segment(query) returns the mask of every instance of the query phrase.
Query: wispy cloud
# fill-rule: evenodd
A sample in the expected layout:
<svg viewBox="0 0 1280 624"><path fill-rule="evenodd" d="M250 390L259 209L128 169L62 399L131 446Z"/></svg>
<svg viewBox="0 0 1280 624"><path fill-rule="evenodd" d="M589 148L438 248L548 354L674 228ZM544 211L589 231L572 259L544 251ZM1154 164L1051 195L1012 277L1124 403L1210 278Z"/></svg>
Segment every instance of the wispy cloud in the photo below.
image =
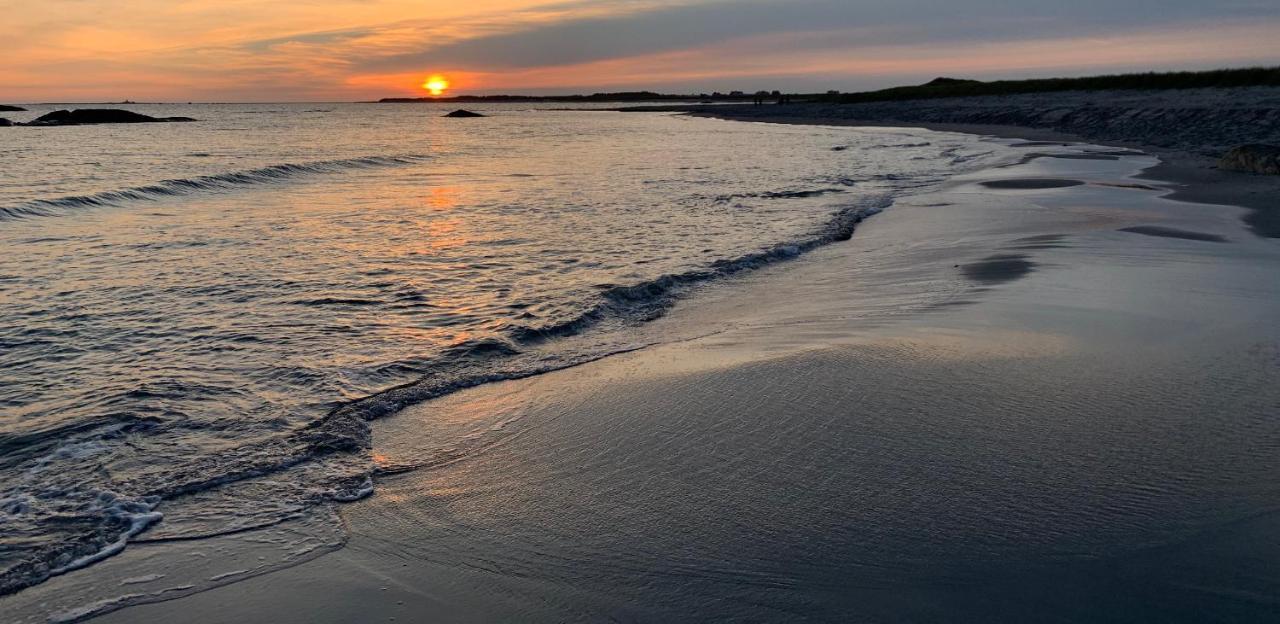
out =
<svg viewBox="0 0 1280 624"><path fill-rule="evenodd" d="M150 98L169 99L351 99L412 92L425 72L449 72L459 87L487 91L597 87L663 86L707 90L729 81L767 80L778 85L875 86L893 78L942 73L987 75L1049 69L1065 73L1114 68L1280 62L1280 5L1246 0L1222 0L1211 5L1197 0L1074 0L714 0L473 0L467 3L411 0L306 0L285 4L243 0L101 0L49 0L17 6L0 25L0 36L12 53L0 67L0 99Z"/></svg>

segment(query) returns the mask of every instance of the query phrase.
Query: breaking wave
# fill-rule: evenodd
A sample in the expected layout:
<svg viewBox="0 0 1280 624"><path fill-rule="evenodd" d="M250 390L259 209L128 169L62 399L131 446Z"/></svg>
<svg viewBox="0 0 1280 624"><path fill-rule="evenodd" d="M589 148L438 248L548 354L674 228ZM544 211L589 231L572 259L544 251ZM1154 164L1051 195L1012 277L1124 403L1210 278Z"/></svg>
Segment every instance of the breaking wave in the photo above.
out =
<svg viewBox="0 0 1280 624"><path fill-rule="evenodd" d="M519 327L513 333L513 339L521 344L576 334L608 318L642 322L659 317L672 305L682 289L695 284L753 269L781 260L792 258L820 246L849 239L858 223L867 217L882 211L892 203L892 198L886 195L869 197L858 203L841 209L822 227L807 238L775 245L766 249L734 258L717 261L702 269L667 275L631 285L604 285L600 303L575 318L549 325Z"/></svg>
<svg viewBox="0 0 1280 624"><path fill-rule="evenodd" d="M8 207L0 207L0 221L34 217L57 216L76 210L124 205L131 202L152 201L166 198L207 193L225 192L255 185L278 183L302 177L339 173L353 170L401 166L422 162L426 156L404 155L400 156L374 156L303 163L282 163L254 169L204 176L166 180L151 185L121 189L93 194L36 200Z"/></svg>
<svg viewBox="0 0 1280 624"><path fill-rule="evenodd" d="M837 211L830 220L807 237L686 272L666 275L634 284L603 286L594 306L573 318L542 326L511 326L505 339L489 338L462 343L431 359L410 365L419 380L336 406L319 419L297 429L208 456L195 456L171 474L147 474L144 481L116 483L120 493L99 491L71 493L59 501L60 510L43 510L54 515L74 513L83 531L76 531L62 542L29 551L26 560L0 571L0 596L120 552L129 540L162 517L159 509L165 501L269 475L275 480L289 481L279 474L308 465L325 467L299 476L297 503L301 506L356 500L372 493L375 468L371 463L346 459L366 455L372 446L370 421L395 413L404 407L490 382L523 378L578 365L638 347L630 345L552 358L532 353L534 346L547 340L581 333L605 321L640 323L660 317L692 286L795 257L820 246L849 239L858 223L892 204L889 196L876 196ZM87 444L102 443L94 438L129 435L129 423L109 422L70 431L42 432L42 442L68 444L67 433ZM8 453L11 466L35 449L48 450L48 444L34 444L32 439L0 439L0 459ZM45 501L13 492L0 502L0 516L49 504ZM143 426L162 427L170 425L148 422Z"/></svg>

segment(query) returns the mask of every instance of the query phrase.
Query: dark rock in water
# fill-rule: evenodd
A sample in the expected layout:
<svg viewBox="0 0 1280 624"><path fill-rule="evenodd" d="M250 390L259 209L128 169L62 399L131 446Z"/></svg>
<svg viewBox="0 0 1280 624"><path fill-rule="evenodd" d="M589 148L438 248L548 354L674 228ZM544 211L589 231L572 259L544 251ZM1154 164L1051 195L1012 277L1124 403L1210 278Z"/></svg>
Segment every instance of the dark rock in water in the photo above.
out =
<svg viewBox="0 0 1280 624"><path fill-rule="evenodd" d="M42 116L25 125L38 126L54 126L100 124L134 123L188 122L196 120L186 117L177 117L157 118L129 111L116 109L78 109L73 111L63 110L55 111Z"/></svg>
<svg viewBox="0 0 1280 624"><path fill-rule="evenodd" d="M8 105L0 105L0 111L17 112L26 111L27 109L21 107Z"/></svg>
<svg viewBox="0 0 1280 624"><path fill-rule="evenodd" d="M5 127L15 125L9 120L4 118L0 118L0 127Z"/></svg>
<svg viewBox="0 0 1280 624"><path fill-rule="evenodd" d="M1280 175L1280 147L1271 145L1259 144L1250 144L1234 148L1219 161L1219 168L1226 170L1275 175Z"/></svg>
<svg viewBox="0 0 1280 624"><path fill-rule="evenodd" d="M460 109L444 115L444 117L451 118L470 118L485 117L485 115L465 110Z"/></svg>

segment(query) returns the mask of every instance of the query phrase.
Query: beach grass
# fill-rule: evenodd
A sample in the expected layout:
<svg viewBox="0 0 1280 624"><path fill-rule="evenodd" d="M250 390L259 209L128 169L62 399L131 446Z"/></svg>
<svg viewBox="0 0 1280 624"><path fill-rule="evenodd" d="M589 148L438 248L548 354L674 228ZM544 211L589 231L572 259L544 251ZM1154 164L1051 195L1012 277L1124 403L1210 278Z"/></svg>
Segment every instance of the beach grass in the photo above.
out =
<svg viewBox="0 0 1280 624"><path fill-rule="evenodd" d="M897 87L877 91L813 96L820 100L843 103L857 103L976 96L1007 95L1067 91L1162 90L1204 88L1227 88L1265 86L1280 86L1280 67L1253 67L1249 68L1197 71L1133 73L1070 78L1048 78L1021 80L984 81L949 78L939 78L922 85Z"/></svg>

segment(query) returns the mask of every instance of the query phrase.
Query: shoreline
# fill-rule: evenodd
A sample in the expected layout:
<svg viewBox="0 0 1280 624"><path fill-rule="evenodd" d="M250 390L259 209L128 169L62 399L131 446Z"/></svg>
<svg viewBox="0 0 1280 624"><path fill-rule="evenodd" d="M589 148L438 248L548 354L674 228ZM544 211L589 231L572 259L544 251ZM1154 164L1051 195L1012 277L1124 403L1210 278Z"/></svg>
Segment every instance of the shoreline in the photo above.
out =
<svg viewBox="0 0 1280 624"><path fill-rule="evenodd" d="M671 112L723 120L802 125L870 127L911 127L1032 141L1058 141L1137 149L1157 156L1163 161L1143 178L1170 182L1170 200L1244 207L1252 211L1244 220L1259 237L1280 238L1280 178L1274 176L1217 170L1217 160L1231 148L1248 143L1280 144L1280 125L1266 120L1280 117L1280 88L1248 89L1197 89L1171 93L1106 92L974 97L838 105L806 104L750 106L644 106L615 109L626 112Z"/></svg>
<svg viewBox="0 0 1280 624"><path fill-rule="evenodd" d="M1177 201L1249 208L1252 212L1244 218L1258 236L1280 239L1280 203L1275 198L1280 196L1280 177L1220 170L1212 157L1137 142L1098 140L1075 134L1046 128L1023 126L953 123L872 122L835 118L808 117L744 118L732 114L698 111L680 111L691 116L737 121L799 125L867 127L918 127L931 130L1035 141L1082 143L1137 150L1157 156L1161 162L1136 177L1169 184L1168 198Z"/></svg>
<svg viewBox="0 0 1280 624"><path fill-rule="evenodd" d="M1234 305L1253 254L1270 253L1261 274L1277 265L1268 241L1241 239L1233 212L1165 202L1152 191L1114 188L1103 184L1126 164L1040 160L998 174L1071 178L1075 167L1091 168L1100 183L1064 189L982 191L994 170L963 174L938 191L912 196L860 229L853 241L763 270L657 322L696 325L711 319L738 318L715 335L655 347L524 380L488 384L420 405L376 426L375 445L391 465L409 463L424 429L441 422L491 419L514 432L472 457L381 479L376 495L341 510L353 533L346 547L316 561L269 574L251 583L109 613L100 622L160 621L180 615L196 623L250 615L286 622L401 619L587 621L607 613L643 620L696 619L711 595L721 611L745 618L787 614L825 621L852 616L944 621L963 615L1018 618L1051 611L1069 620L1141 621L1143 617L1190 618L1219 602L1233 615L1260 613L1239 592L1266 593L1273 543L1258 544L1275 526L1275 513L1222 505L1216 478L1186 492L1182 444L1196 442L1195 429L1156 440L1128 465L1094 465L1094 445L1127 454L1134 434L1166 426L1164 408L1182 417L1230 417L1212 401L1231 400L1248 416L1266 401L1266 376L1247 355L1216 361L1243 339L1245 318L1268 341L1267 313ZM1206 582L1221 565L1245 585L1216 593L1170 592L1172 587ZM860 312L868 291L914 310L903 318ZM1186 240L1157 229L1124 233L1153 221L1220 236L1226 243ZM1168 305L1160 289L1185 282L1196 284L1195 305ZM1160 409L1125 413L1133 427L1100 418L1127 409L1135 393ZM1230 388L1200 390L1194 383L1209 361L1213 379L1235 379ZM852 574L853 587L818 583ZM800 495L813 487L824 493L819 505ZM1114 282L1091 279L1099 269L1119 274ZM883 255L904 245L917 245L901 258ZM1093 593L1098 582L1130 592ZM1232 556L1246 543L1253 560ZM1018 255L1018 272L1002 265ZM1249 494L1228 488L1233 501Z"/></svg>
<svg viewBox="0 0 1280 624"><path fill-rule="evenodd" d="M823 216L823 221L799 238L793 238L774 245L752 250L745 254L724 262L717 261L707 269L687 273L665 274L653 282L621 287L621 304L636 302L651 309L660 303L665 309L666 292L709 281L716 276L725 277L780 260L789 260L801 253L834 241L848 239L854 225L868 214L878 211L885 195L874 193L858 200L856 205L841 205L840 210L827 213L836 206L829 204L815 213ZM432 385L444 375L406 386L397 386L365 399L346 404L319 423L327 435L332 430L340 444L355 439L355 445L366 440L367 429L361 425L368 416L358 412L365 406L370 406L372 415L394 409L404 402L414 402L425 394L437 392L441 389ZM169 524L161 524L131 543L132 549L144 548L148 552L161 551L163 546L151 547L147 544L173 540L172 534L166 534L166 530L183 516L184 506L208 492L216 492L222 488L210 488L194 493L198 496L181 496L168 500L162 505L169 518ZM234 571L230 577L223 573L204 575L199 571L193 570L185 574L192 581L168 588L162 595L166 598L177 598L180 594L198 591L203 581L220 583L226 580L259 573L265 564ZM98 574L88 573L82 575L60 576L55 589L47 590L55 594L63 594L64 601L72 599L64 590L69 586L78 590L83 588L76 586L86 579L92 580ZM342 490L334 498L342 500L357 498L370 490L369 482L356 479L341 483ZM810 139L808 130L757 129L748 130L748 135L777 134L797 140ZM975 151L986 153L990 150L966 137L950 136L940 140L957 148L967 145ZM322 532L307 537L314 541L316 548L325 549L333 547L333 537ZM140 570L136 573L124 574L125 580L151 577L151 572ZM462 386L469 386L473 382L465 380L461 383L447 383L442 391L450 392ZM479 379L476 384L509 375L505 370ZM28 587L27 593L45 594L44 583ZM209 545L227 541L216 536L198 543ZM663 124L674 129L684 124L673 120L662 120ZM826 144L816 143L811 146L819 154L827 151ZM167 583L178 583L177 574L168 575ZM796 197L809 197L810 190L800 190ZM144 601L147 595L141 594L128 600ZM106 564L115 570L116 559ZM25 597L12 599L18 603L25 602ZM1 601L21 593L7 594ZM590 336L584 336L583 341L596 340ZM817 193L824 196L829 190L823 189ZM121 560L132 561L127 553ZM716 125L707 123L707 129L711 130ZM233 549L236 547L216 546L221 549ZM615 346L610 348L626 349L631 347ZM628 293L631 288L641 292ZM836 133L843 137L851 133ZM645 306L646 300L655 305ZM846 182L836 182L844 187ZM370 463L370 471L376 468ZM896 190L898 186L889 183ZM327 437L321 442L328 443ZM886 173L897 169L887 169Z"/></svg>
<svg viewBox="0 0 1280 624"><path fill-rule="evenodd" d="M853 185L848 175L852 175L834 154L828 154L827 140L871 140L863 134L847 132L814 132L809 129L748 127L742 137L778 136L802 149L800 153L817 155L824 166L822 179L798 179L776 188L757 179L753 173L744 173L737 184L728 185L714 198L706 198L717 204L728 203L739 197L759 199L761 205L787 206L780 214L784 229L795 230L792 236L764 235L770 237L762 241L759 227L745 229L743 255L730 255L691 271L645 271L654 277L653 281L634 282L629 279L618 280L622 285L603 289L597 307L565 325L517 322L514 328L542 333L538 328L547 327L550 334L577 334L582 327L598 324L608 327L613 319L625 325L629 316L636 320L665 310L673 291L683 291L685 287L753 269L765 263L793 258L797 253L850 236L853 225L865 214L878 208L882 198L899 192L900 183L890 181L900 169L896 164L868 168L867 179L886 179L879 192L855 191L850 197L863 196L869 201L863 205L862 197L856 200L861 209L845 201L836 206L828 195L843 193ZM404 404L500 377L522 376L578 361L587 353L600 354L627 348L634 342L634 335L619 336L620 343L613 343L596 332L587 332L576 346L558 340L548 350L526 350L527 356L519 360L512 358L486 368L486 364L498 360L483 352L491 345L480 340L479 367L466 357L452 363L459 366L433 368L433 375L416 375L410 385L390 385L389 389L374 388L365 398L346 403L327 413L324 418L286 438L293 447L288 450L291 455L283 464L266 465L266 476L251 472L245 480L233 474L234 481L227 483L216 477L195 482L193 489L176 496L170 494L176 490L154 489L151 495L170 497L159 504L167 518L132 543L164 541L183 531L181 527L185 520L202 514L209 498L217 499L228 493L253 488L260 477L277 475L298 480L298 487L285 491L285 495L310 496L316 482L303 470L293 471L295 460L301 459L306 467L333 462L345 462L347 458L366 462L350 470L355 477L332 481L321 475L321 483L333 483L331 499L347 500L361 496L370 490L368 477L376 468L367 454L348 454L341 452L349 449L360 451L368 448L368 429L365 420L394 411ZM955 150L966 153L975 152L974 159L991 153L991 147L977 142L965 135L938 136L937 141L951 148L939 155L927 169L934 173L931 180L954 172L954 163L942 155ZM42 578L43 572L37 560L26 574L25 568L6 575L3 593L11 594L21 585L28 585ZM615 118L611 121L625 128L657 124L667 129L667 136L687 125L684 121L662 117L656 117L639 124L632 123L640 120ZM266 518L255 518L257 527L275 518L268 505L275 501L266 501L250 496L244 507L255 512L267 506ZM226 467L213 465L197 455L194 473L219 475ZM257 454L258 447L246 445L242 458L280 457L273 453ZM701 147L689 153L691 164L704 164L706 153ZM327 299L310 300L318 306L346 305L348 299ZM48 222L50 227L77 227L73 220ZM707 133L718 132L718 123L704 122L703 127ZM46 559L60 556L55 547L41 552ZM192 573L195 582L182 584L200 587L202 578L198 573ZM811 161L796 159L795 165L804 171ZM232 173L226 177L237 182L242 175ZM785 176L789 167L778 167L776 171ZM156 213L161 218L177 217L175 214ZM163 462L163 453L153 457L156 463ZM523 331L510 331L506 335L521 336ZM121 210L116 215L125 216L133 211ZM319 312L322 320L333 312ZM40 227L32 222L20 227ZM703 177L705 173L691 173L690 176ZM1007 162L1010 157L1001 157L999 163ZM147 505L150 510L155 504L149 499ZM198 182L212 178L191 178ZM704 167L696 167L690 171L702 171ZM133 195L133 191L125 190L122 194ZM498 341L500 357L501 347L505 342ZM130 576L148 576L148 572ZM160 192L161 197L174 193ZM206 535L216 531L204 529ZM339 453L328 452L335 447ZM226 204L236 204L234 198ZM168 582L178 582L172 576ZM250 419L247 430L254 424ZM139 187L145 191L153 187ZM207 200L214 201L212 193ZM275 343L276 339L262 342ZM272 168L261 170L270 173Z"/></svg>
<svg viewBox="0 0 1280 624"><path fill-rule="evenodd" d="M746 304L705 296L701 306L682 306L674 322L699 325L722 314L751 316L756 320L732 324L733 341L716 335L674 344L670 343L523 380L487 384L414 407L388 421L379 421L378 450L398 439L413 440L414 428L456 410L462 415L480 416L496 409L500 414L527 411L544 420L569 408L595 416L633 413L620 400L600 398L624 391L644 403L670 396L693 400L705 410L715 406L698 402L700 380L729 384L722 395L751 415L753 402L767 399L773 378L789 378L798 370L838 395L851 359L810 354L822 342L834 340L860 357L874 357L886 367L903 348L916 355L898 374L921 375L921 350L939 349L957 358L1037 358L1062 349L1056 338L1045 343L1039 332L1017 328L1028 321L1018 307L1029 305L1027 297L1002 302L1001 290L1039 280L1036 273L1053 270L1057 263L1037 256L1063 246L1063 235L1047 230L1021 237L1012 248L984 250L967 244L922 258L935 270L946 272L953 262L969 285L953 297L915 310L906 321L890 321L909 328L902 333L823 319L819 322L802 316L779 322ZM435 522L436 513L452 514L452 505L466 502L471 495L449 494L471 463L489 461L488 453L502 454L505 445L496 445L474 458L402 474L385 473L374 496L339 510L344 518L354 514L352 547L340 547L309 562L191 594L125 608L92 619L105 622L166 621L180 616L193 622L220 622L230 614L242 618L270 617L283 622L413 619L427 613L449 621L483 621L497 618L560 621L564 614L553 609L527 610L546 588L538 582L504 579L499 587L508 597L495 607L483 599L499 571L474 568L450 553L478 547L469 539L452 543L451 550L413 553L414 561L380 545L393 544L404 550L442 537L430 524L388 524L388 514L407 514L419 522ZM875 219L853 237L858 244L825 247L812 256L768 267L742 281L720 286L724 292L763 282L794 282L791 301L822 299L829 316L834 305L848 306L848 269L838 265L861 255L874 256L877 236L892 228ZM986 169L958 176L942 190L904 197L905 204L888 212L892 221L898 209L907 214L927 209L926 198L940 195L972 208L985 196L1013 200L1038 191L1013 189L1010 193L989 193L973 182L989 175L1021 172ZM634 601L562 589L558 600L580 600L574 611L599 614L636 608ZM890 596L863 591L861 597L872 601L872 610L886 616L900 613L901 604ZM1014 330L1006 335L992 334L985 319L975 325L971 310L992 310ZM1155 226L1145 235L1124 239L1141 248L1179 242ZM1274 528L1271 515L1243 523L1252 539ZM888 388L900 387L894 377L870 369L853 369ZM1037 173L1072 163L1023 161L1020 166ZM998 257L1020 255L1027 268L1011 272ZM1099 192L1118 199L1123 191L1091 185L1067 192ZM1028 343L1007 353L992 344L993 339ZM779 307L777 294L764 298L774 312L788 311L792 303ZM1061 141L1061 136L1019 134L1016 139ZM1216 225L1205 229L1226 240L1235 239ZM146 557L145 544L112 565L133 556ZM840 405L826 403L821 414L829 417ZM1084 565L1084 575L1107 572ZM485 552L483 558L502 557L502 551ZM926 610L919 615L926 621L937 614ZM818 280L794 280L796 276L817 276ZM1035 318L1052 310L1048 306L1034 313ZM203 548L220 549L212 542L202 542ZM588 409L574 402L594 400ZM842 338L852 327L859 336ZM954 608L955 595L942 601ZM501 427L519 426L513 422L502 422ZM113 572L103 571L102 576L111 580ZM658 611L664 618L677 612ZM1147 177L1151 168L1133 177ZM963 199L976 191L978 199ZM953 325L952 318L968 319ZM393 455L388 465L399 465Z"/></svg>

